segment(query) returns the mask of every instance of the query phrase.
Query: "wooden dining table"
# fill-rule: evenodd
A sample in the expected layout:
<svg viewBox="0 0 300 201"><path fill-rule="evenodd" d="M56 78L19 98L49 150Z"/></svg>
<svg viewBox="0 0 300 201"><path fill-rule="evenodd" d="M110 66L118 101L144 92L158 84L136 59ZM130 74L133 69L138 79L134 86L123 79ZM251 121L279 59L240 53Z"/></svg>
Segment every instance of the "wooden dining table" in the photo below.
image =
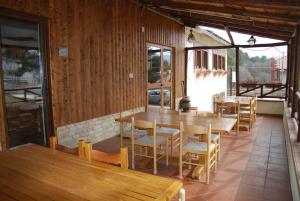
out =
<svg viewBox="0 0 300 201"><path fill-rule="evenodd" d="M14 200L29 201L27 200L51 201L70 200L74 201L91 200L103 201L150 200L169 200L176 195L182 186L182 183L178 180L156 176L131 170L124 170L119 167L93 161L87 161L75 156L58 151L54 151L48 148L32 144L26 144L11 150L0 152L0 200L7 201Z"/></svg>
<svg viewBox="0 0 300 201"><path fill-rule="evenodd" d="M201 117L193 115L185 114L187 115L177 114L173 114L154 112L142 112L129 116L117 120L121 122L121 128L123 127L122 123L127 122L125 123L130 123L131 121L131 117L134 117L135 120L156 121L157 126L164 127L175 128L179 128L181 122L186 125L197 125L208 126L210 123L213 132L230 132L235 125L235 124L237 120L233 118L211 117Z"/></svg>
<svg viewBox="0 0 300 201"><path fill-rule="evenodd" d="M239 102L242 105L249 105L250 103L250 101L253 97L236 96L235 96L224 96L226 97L221 97L215 98L215 103L219 104L222 103L235 103Z"/></svg>

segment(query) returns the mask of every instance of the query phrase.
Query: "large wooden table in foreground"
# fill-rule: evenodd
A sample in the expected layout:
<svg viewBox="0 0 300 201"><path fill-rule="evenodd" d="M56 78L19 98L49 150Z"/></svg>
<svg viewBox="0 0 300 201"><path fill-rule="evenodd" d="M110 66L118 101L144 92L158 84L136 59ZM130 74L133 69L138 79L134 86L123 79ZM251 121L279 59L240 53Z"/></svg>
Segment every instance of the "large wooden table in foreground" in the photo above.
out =
<svg viewBox="0 0 300 201"><path fill-rule="evenodd" d="M53 151L47 148L31 144L26 144L15 149L3 152L0 152L0 200L20 200L24 201L31 200L37 200L41 201L48 200L53 200L57 201L64 200L70 200L74 201L81 200L113 201L138 200L168 200L177 194L182 185L180 181L152 175L130 170L122 170L121 168L97 162L90 162L82 160L75 156L58 151Z"/></svg>
<svg viewBox="0 0 300 201"><path fill-rule="evenodd" d="M136 120L140 120L151 121L156 120L156 122L158 126L175 128L179 128L180 123L182 120L183 124L190 125L201 125L206 126L210 124L211 124L212 130L214 132L230 132L234 126L237 120L232 118L210 117L198 117L191 115L168 114L164 114L157 112L142 112L134 115L134 119ZM129 116L118 120L122 123L123 122L131 122L131 117L133 116Z"/></svg>

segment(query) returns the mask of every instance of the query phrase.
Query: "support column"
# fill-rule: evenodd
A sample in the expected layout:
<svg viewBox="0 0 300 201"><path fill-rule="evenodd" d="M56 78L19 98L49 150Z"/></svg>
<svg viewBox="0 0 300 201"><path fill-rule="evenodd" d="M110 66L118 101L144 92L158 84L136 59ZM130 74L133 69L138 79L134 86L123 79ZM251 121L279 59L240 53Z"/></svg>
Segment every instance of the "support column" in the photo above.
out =
<svg viewBox="0 0 300 201"><path fill-rule="evenodd" d="M236 47L236 96L239 96L240 95L240 91L239 88L240 90L239 83L239 47Z"/></svg>
<svg viewBox="0 0 300 201"><path fill-rule="evenodd" d="M293 41L293 55L294 59L293 66L294 71L293 78L293 83L292 104L292 112L291 117L294 117L297 109L297 100L296 93L298 90L299 69L298 66L299 62L298 60L299 42L299 34L300 28L298 24L296 30L296 35Z"/></svg>

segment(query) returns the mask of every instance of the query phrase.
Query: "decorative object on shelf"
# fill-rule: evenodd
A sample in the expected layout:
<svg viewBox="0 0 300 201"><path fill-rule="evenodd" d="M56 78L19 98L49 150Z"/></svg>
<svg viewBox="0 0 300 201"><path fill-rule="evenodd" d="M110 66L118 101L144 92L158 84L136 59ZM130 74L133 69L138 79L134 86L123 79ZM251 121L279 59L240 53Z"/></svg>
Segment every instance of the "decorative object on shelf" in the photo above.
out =
<svg viewBox="0 0 300 201"><path fill-rule="evenodd" d="M181 82L182 92L183 96L179 103L179 107L178 109L183 111L181 112L187 112L189 111L191 107L191 103L190 103L191 101L189 97L187 96L186 96L185 92L184 88L185 90L185 82L183 81Z"/></svg>

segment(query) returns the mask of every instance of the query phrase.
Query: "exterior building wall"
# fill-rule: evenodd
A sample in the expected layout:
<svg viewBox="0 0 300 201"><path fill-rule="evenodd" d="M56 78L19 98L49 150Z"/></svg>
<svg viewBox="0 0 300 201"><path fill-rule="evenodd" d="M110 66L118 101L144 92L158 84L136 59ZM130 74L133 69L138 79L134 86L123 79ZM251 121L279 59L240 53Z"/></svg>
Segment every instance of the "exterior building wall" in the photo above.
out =
<svg viewBox="0 0 300 201"><path fill-rule="evenodd" d="M217 54L225 57L225 70L227 70L227 49L223 50L208 50L208 70L212 71L206 76L196 76L195 65L195 54L193 50L189 50L187 58L188 59L187 72L187 96L189 96L191 100L191 105L194 107L198 107L198 110L203 111L212 111L212 104L214 95L222 93L226 94L227 88L227 75L214 75L213 70L213 54ZM193 34L195 35L197 42L192 44L193 43L186 42L186 47L201 46L209 46L226 45L217 39L209 36L204 33L198 32L194 28ZM191 30L190 29L186 28L186 38Z"/></svg>

